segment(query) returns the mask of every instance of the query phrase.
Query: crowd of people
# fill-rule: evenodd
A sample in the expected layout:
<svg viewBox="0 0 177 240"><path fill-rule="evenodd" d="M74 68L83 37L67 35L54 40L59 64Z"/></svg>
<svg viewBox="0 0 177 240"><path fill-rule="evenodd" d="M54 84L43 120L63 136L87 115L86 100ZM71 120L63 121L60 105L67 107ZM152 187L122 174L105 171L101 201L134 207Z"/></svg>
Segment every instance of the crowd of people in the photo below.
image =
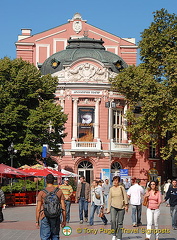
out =
<svg viewBox="0 0 177 240"><path fill-rule="evenodd" d="M153 223L155 229L159 229L160 205L162 202L166 202L166 206L170 206L170 212L172 220L172 226L173 230L177 230L177 180L169 180L164 184L163 191L160 191L158 181L153 180L147 183L147 187L142 187L140 179L135 179L130 182L128 177L123 184L119 176L114 176L111 184L109 183L109 179L101 180L93 180L92 184L87 183L85 177L82 176L77 186L75 202L79 204L79 216L80 224L87 223L91 226L94 225L94 216L96 212L103 222L104 226L108 224L108 220L105 214L110 214L110 221L112 233L113 233L112 240L122 240L122 232L125 213L131 204L131 209L132 227L138 227L142 225L141 219L142 205L146 206L147 230L151 230ZM46 181L47 185L46 188L39 192L37 199L36 214L36 227L40 229L40 236L42 240L50 239L55 240L59 239L60 223L62 228L63 227L70 222L70 212L71 200L73 193L73 189L69 182L68 178L63 178L63 184L58 187L54 187L54 176L51 174L47 174ZM0 188L0 223L4 220L2 213L2 209L5 199L3 191ZM145 240L149 240L151 237L151 231L146 231ZM155 233L155 240L159 240L159 234L157 230ZM88 215L88 211L89 201L90 203L90 215Z"/></svg>

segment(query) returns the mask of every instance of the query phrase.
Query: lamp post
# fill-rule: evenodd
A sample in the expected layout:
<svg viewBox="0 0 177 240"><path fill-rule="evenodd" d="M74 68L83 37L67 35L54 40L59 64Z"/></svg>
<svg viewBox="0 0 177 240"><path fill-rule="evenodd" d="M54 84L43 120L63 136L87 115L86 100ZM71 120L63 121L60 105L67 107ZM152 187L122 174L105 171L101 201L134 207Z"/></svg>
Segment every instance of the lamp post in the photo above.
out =
<svg viewBox="0 0 177 240"><path fill-rule="evenodd" d="M109 109L109 140L110 138L109 145L109 153L110 167L109 166L110 172L110 178L111 176L111 163L112 159L111 146L112 129L112 118L111 114L112 112L112 108L116 108L116 103L111 101L105 103L105 107Z"/></svg>
<svg viewBox="0 0 177 240"><path fill-rule="evenodd" d="M8 150L10 155L11 163L11 167L13 167L13 156L16 152L17 154L17 150L14 149L14 146L13 141L10 146L9 145Z"/></svg>

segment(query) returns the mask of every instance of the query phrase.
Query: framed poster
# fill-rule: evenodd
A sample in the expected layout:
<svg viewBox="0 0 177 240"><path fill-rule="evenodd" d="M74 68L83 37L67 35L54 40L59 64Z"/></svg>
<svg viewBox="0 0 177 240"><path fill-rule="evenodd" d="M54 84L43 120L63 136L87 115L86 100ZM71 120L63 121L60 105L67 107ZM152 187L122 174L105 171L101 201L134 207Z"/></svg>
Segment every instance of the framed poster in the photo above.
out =
<svg viewBox="0 0 177 240"><path fill-rule="evenodd" d="M87 108L83 108L82 107L78 108L78 137L79 141L88 142L92 142L94 138L94 111L95 111L94 107Z"/></svg>

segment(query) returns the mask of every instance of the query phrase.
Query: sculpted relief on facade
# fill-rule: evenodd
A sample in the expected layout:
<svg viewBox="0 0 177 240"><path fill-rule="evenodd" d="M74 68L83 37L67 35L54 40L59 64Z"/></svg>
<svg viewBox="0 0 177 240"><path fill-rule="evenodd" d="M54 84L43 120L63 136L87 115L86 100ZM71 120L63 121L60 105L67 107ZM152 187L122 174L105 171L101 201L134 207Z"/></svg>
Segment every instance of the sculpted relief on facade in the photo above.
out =
<svg viewBox="0 0 177 240"><path fill-rule="evenodd" d="M108 70L108 69L104 67L102 69L92 64L88 63L85 63L81 64L72 69L70 67L66 67L66 68L60 71L53 74L51 75L53 76L57 76L60 83L61 82L80 82L99 83L109 83L109 78L112 78L116 76L117 74Z"/></svg>

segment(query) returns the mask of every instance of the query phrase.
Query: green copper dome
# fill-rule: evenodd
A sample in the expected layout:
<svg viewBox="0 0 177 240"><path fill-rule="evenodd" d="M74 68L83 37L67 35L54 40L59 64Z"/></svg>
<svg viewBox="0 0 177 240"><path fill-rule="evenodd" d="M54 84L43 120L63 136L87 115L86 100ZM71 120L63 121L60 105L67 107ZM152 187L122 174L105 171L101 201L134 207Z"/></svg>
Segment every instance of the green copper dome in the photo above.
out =
<svg viewBox="0 0 177 240"><path fill-rule="evenodd" d="M80 59L86 59L84 58L94 59L98 61L103 63L105 67L114 72L117 73L122 69L127 67L127 65L123 59L117 55L111 52L105 50L105 48L103 45L104 41L102 39L98 40L93 39L86 37L82 37L84 38L74 39L69 39L68 42L69 44L66 48L66 50L60 51L54 54L47 59L46 60L42 65L40 70L43 75L50 74L57 72L72 64L74 62Z"/></svg>

